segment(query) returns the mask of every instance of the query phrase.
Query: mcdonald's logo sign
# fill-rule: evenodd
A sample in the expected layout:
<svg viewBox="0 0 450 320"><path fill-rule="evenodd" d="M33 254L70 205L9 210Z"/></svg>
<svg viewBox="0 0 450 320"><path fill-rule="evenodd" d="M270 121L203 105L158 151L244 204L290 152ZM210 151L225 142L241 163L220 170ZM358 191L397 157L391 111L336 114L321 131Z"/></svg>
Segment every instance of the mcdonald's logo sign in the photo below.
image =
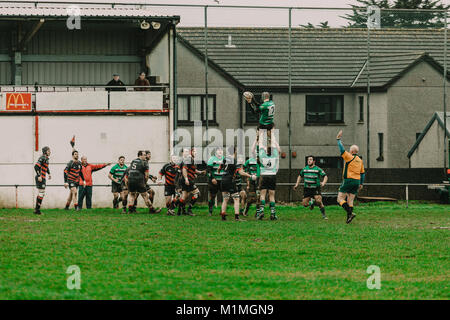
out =
<svg viewBox="0 0 450 320"><path fill-rule="evenodd" d="M6 110L9 111L31 111L31 93L24 93L16 92L14 93L6 93Z"/></svg>

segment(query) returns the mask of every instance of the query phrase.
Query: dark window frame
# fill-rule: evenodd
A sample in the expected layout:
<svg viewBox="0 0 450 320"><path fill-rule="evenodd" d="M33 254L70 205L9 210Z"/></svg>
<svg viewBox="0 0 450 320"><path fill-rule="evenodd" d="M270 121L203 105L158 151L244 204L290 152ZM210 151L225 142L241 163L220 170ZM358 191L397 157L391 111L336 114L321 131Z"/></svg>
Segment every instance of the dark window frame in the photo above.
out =
<svg viewBox="0 0 450 320"><path fill-rule="evenodd" d="M364 96L358 96L359 110L359 118L358 122L363 123L364 121Z"/></svg>
<svg viewBox="0 0 450 320"><path fill-rule="evenodd" d="M178 120L178 124L181 125L193 125L195 120L191 120L191 97L201 97L201 110L200 112L202 124L206 124L205 112L206 114L206 107L205 103L206 99L206 95L204 94L178 94L177 99L183 98L187 98L188 104L188 120ZM216 110L217 104L216 95L214 94L208 94L208 98L213 98L213 119L208 121L208 124L217 125ZM209 103L208 105L208 109L211 107ZM179 107L179 101L177 101Z"/></svg>
<svg viewBox="0 0 450 320"><path fill-rule="evenodd" d="M305 98L305 124L308 125L319 125L338 124L345 124L344 117L344 95L320 95L312 94L310 95L306 95ZM308 120L308 107L309 102L308 100L313 98L316 99L324 98L325 97L329 97L330 99L334 98L338 98L341 100L342 106L341 114L341 118L342 119L338 120L314 121ZM331 108L333 107L331 101ZM312 112L310 111L309 111L310 114Z"/></svg>
<svg viewBox="0 0 450 320"><path fill-rule="evenodd" d="M384 161L384 134L382 133L378 133L378 134L379 154L378 158L375 160L380 161Z"/></svg>

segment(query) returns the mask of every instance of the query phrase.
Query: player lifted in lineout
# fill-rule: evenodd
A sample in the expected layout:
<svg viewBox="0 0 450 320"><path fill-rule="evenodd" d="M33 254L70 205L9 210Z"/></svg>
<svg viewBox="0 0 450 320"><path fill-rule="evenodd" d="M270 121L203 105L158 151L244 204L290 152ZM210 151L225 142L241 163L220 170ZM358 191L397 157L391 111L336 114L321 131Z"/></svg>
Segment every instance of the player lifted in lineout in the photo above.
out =
<svg viewBox="0 0 450 320"><path fill-rule="evenodd" d="M242 94L251 107L254 113L260 113L259 123L257 129L257 158L259 155L259 145L261 141L264 141L264 133L266 133L267 138L267 142L266 146L270 146L273 147L272 143L272 139L274 138L273 132L274 126L275 105L272 100L269 92L263 92L261 96L262 102L263 103L259 103L254 97L253 93L247 91ZM268 148L268 152L270 153L272 148Z"/></svg>
<svg viewBox="0 0 450 320"><path fill-rule="evenodd" d="M322 169L315 165L315 158L312 156L307 156L307 166L300 171L297 181L293 189L296 190L301 182L301 178L305 179L304 180L304 185L303 206L307 207L309 205L311 210L315 209L314 208L314 204L318 205L322 214L323 219L327 220L328 219L325 213L325 208L322 201L321 188L324 187L328 180L326 173ZM323 181L321 182L321 177L323 177Z"/></svg>
<svg viewBox="0 0 450 320"><path fill-rule="evenodd" d="M347 215L346 223L349 224L356 216L353 212L353 206L354 200L357 194L363 187L365 175L364 167L362 159L358 156L359 148L357 145L351 145L349 152L345 150L341 140L342 134L342 130L340 130L337 136L337 141L340 153L345 162L343 172L343 181L339 189L337 200L339 204L346 211Z"/></svg>
<svg viewBox="0 0 450 320"><path fill-rule="evenodd" d="M179 167L176 163L178 162L178 158L175 154L171 156L171 161L163 166L161 170L159 171L160 179L165 178L164 187L164 192L166 203L167 215L175 216L174 208L175 209L176 185L176 180L179 168Z"/></svg>
<svg viewBox="0 0 450 320"><path fill-rule="evenodd" d="M228 155L220 166L218 170L223 170L224 173L222 178L221 185L223 200L222 204L221 213L222 220L226 220L226 212L228 201L230 197L233 199L235 218L236 221L240 221L239 215L240 195L240 191L236 183L238 178L237 175L240 175L252 179L252 181L256 181L256 175L251 175L245 172L242 167L242 163L238 163L236 153L236 149L234 146L230 146L228 150Z"/></svg>
<svg viewBox="0 0 450 320"><path fill-rule="evenodd" d="M49 147L46 146L42 148L42 154L37 161L34 167L36 174L35 180L38 193L36 200L36 203L34 213L40 215L41 213L40 209L43 199L45 195L46 181L46 177L48 173L48 179L50 180L51 178L49 166L49 157L51 152Z"/></svg>
<svg viewBox="0 0 450 320"><path fill-rule="evenodd" d="M81 169L81 162L78 160L79 156L78 151L74 149L75 143L75 137L74 135L70 142L72 149L72 160L69 161L64 171L64 186L66 189L69 188L70 192L66 203L65 210L69 210L70 205L73 199L75 211L78 207L78 203L77 190L79 185L80 177L84 180L83 174Z"/></svg>

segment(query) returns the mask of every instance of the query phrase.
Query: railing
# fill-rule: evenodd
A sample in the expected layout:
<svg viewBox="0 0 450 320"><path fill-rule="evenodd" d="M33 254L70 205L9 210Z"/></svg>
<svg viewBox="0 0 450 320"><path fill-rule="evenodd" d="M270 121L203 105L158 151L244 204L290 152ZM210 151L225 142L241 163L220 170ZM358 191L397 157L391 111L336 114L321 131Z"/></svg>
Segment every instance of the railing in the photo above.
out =
<svg viewBox="0 0 450 320"><path fill-rule="evenodd" d="M149 86L72 86L68 85L64 86L38 85L32 86L28 85L24 86L0 86L0 110L5 111L41 111L45 112L52 111L96 111L103 110L107 111L120 110L169 110L170 92L168 83ZM28 95L31 104L22 110L15 108L8 108L7 96L14 93L18 94L22 93Z"/></svg>
<svg viewBox="0 0 450 320"><path fill-rule="evenodd" d="M443 187L450 187L450 184L445 182L441 184L421 183L365 183L364 186L405 186L405 198L406 208L410 207L409 206L409 187L414 186L425 186L429 187L430 185L434 186ZM9 185L0 185L0 188L5 187L15 187L15 198L16 210L18 207L18 198L19 188L24 187L35 187L35 185L26 185L13 184ZM277 183L277 186L294 186L294 183ZM111 184L95 184L94 187L111 187ZM156 187L164 187L164 184L150 183L149 186ZM51 185L46 185L46 187L64 187L64 185L56 184ZM341 183L327 183L326 186L337 186L341 185ZM208 184L204 182L200 182L195 184L198 186L207 186Z"/></svg>

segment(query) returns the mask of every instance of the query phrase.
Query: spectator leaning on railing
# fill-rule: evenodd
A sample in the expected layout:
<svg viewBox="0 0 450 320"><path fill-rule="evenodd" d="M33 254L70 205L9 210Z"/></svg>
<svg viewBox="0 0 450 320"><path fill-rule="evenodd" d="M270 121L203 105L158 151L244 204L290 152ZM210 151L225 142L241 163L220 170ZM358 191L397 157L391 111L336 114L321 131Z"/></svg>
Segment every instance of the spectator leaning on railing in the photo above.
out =
<svg viewBox="0 0 450 320"><path fill-rule="evenodd" d="M87 209L91 209L92 205L92 185L93 187L92 172L100 170L105 167L112 163L100 164L96 165L87 163L87 156L83 156L81 159L81 170L83 174L83 179L80 175L79 187L78 198L78 210L82 209L84 197L86 197L86 205Z"/></svg>
<svg viewBox="0 0 450 320"><path fill-rule="evenodd" d="M111 87L118 87L125 86L125 85L120 79L120 75L116 73L113 74L113 79L106 84L106 86ZM105 90L110 91L126 91L126 88L105 88Z"/></svg>
<svg viewBox="0 0 450 320"><path fill-rule="evenodd" d="M137 86L141 86L144 88L134 88L135 91L149 91L150 89L150 83L148 79L146 79L146 74L145 72L141 72L139 75L139 76L135 81L134 85Z"/></svg>

